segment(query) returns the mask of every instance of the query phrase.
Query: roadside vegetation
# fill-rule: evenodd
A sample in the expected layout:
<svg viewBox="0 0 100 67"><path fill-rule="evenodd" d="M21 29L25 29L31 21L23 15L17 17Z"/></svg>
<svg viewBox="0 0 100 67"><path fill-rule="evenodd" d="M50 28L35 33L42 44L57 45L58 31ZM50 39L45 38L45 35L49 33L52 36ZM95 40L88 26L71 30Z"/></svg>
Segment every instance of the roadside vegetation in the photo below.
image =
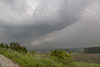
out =
<svg viewBox="0 0 100 67"><path fill-rule="evenodd" d="M7 45L8 44L2 44L4 43L0 44L0 54L2 54L7 57L9 58L20 65L20 66L25 67L100 67L100 65L99 64L89 63L82 63L74 62L74 59L71 55L71 54L65 52L67 51L63 50L55 50L51 51L51 53L47 55L46 55L43 57L37 56L39 55L35 53L37 52L33 50L29 51L27 51L27 49L19 44L20 43L13 43L15 42L11 43Z"/></svg>

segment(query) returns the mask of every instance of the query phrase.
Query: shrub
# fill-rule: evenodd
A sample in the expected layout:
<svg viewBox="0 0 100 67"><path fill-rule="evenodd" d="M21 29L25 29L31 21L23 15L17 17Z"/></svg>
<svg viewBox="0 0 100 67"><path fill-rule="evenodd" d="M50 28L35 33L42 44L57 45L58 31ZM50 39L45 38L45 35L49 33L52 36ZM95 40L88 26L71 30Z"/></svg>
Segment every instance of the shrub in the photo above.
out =
<svg viewBox="0 0 100 67"><path fill-rule="evenodd" d="M33 55L37 52L33 50L32 50L27 53Z"/></svg>
<svg viewBox="0 0 100 67"><path fill-rule="evenodd" d="M65 50L53 50L52 52L51 50L50 57L50 58L57 62L61 63L66 64L73 62L73 57L71 57L69 53L68 55Z"/></svg>

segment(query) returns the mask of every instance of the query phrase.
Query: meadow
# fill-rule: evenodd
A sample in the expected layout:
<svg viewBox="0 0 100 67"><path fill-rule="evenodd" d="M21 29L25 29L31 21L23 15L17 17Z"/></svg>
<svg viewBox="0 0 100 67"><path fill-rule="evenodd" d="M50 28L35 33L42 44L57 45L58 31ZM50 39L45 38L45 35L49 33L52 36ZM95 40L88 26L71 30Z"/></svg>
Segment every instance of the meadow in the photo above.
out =
<svg viewBox="0 0 100 67"><path fill-rule="evenodd" d="M0 54L2 54L7 57L9 58L20 65L20 66L25 67L100 67L100 65L99 64L91 63L87 63L83 62L85 63L81 62L77 62L75 61L73 62L68 64L64 64L56 62L53 60L47 57L46 58L46 54L41 55L43 54L38 55L40 54L30 55L22 53L20 53L16 51L10 49L0 48Z"/></svg>

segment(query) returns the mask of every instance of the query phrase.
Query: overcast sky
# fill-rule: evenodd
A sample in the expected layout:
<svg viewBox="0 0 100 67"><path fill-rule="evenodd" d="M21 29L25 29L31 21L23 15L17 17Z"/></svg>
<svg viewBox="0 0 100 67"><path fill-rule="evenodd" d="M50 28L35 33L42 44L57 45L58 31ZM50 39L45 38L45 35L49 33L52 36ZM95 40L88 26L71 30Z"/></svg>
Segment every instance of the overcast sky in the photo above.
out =
<svg viewBox="0 0 100 67"><path fill-rule="evenodd" d="M96 46L100 46L100 0L0 0L0 44L1 42L5 43L14 42L18 42L22 45L27 47L29 49L42 49L61 48L76 48L83 47Z"/></svg>

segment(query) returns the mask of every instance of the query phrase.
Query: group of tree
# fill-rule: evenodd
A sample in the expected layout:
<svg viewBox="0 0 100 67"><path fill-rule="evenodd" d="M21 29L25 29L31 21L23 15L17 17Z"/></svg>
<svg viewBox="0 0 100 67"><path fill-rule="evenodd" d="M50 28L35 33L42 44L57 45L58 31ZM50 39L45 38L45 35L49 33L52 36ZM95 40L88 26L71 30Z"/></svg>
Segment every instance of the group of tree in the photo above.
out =
<svg viewBox="0 0 100 67"><path fill-rule="evenodd" d="M84 53L100 53L100 47L87 47L89 48L84 48Z"/></svg>
<svg viewBox="0 0 100 67"><path fill-rule="evenodd" d="M3 48L11 49L19 52L27 53L27 51L26 47L21 46L18 42L13 42L8 44L0 43L0 47Z"/></svg>

